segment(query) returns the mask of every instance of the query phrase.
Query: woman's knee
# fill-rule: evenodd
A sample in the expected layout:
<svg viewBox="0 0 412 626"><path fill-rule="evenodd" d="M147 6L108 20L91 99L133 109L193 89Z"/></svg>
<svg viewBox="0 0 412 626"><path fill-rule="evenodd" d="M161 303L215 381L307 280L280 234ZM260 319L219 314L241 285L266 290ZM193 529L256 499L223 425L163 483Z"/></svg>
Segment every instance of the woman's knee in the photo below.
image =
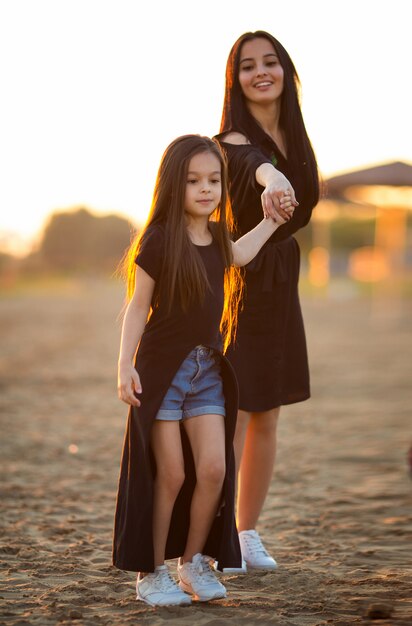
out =
<svg viewBox="0 0 412 626"><path fill-rule="evenodd" d="M241 410L238 410L237 416L236 427L236 432L238 433L242 431L246 431L247 428L249 423L252 416L253 415L249 412Z"/></svg>
<svg viewBox="0 0 412 626"><path fill-rule="evenodd" d="M268 436L276 434L279 415L280 409L276 408L269 411L261 412L252 414L250 424L254 431L259 434L262 434L262 436Z"/></svg>

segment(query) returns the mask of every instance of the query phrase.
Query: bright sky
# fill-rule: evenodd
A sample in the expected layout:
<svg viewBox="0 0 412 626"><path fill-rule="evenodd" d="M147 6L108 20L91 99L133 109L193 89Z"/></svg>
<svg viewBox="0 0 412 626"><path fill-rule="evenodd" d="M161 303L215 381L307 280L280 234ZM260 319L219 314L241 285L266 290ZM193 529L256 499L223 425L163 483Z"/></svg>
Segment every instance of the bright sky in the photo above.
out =
<svg viewBox="0 0 412 626"><path fill-rule="evenodd" d="M410 0L214 0L203 2L189 0L0 0L0 249L14 232L14 245L37 237L50 212L84 204L97 213L118 212L134 223L143 222L147 214L159 161L167 144L181 134L198 133L210 136L218 132L222 105L225 65L230 48L239 35L250 30L264 29L276 36L290 53L302 81L304 118L324 176L389 160L412 161L411 84L412 39L410 33Z"/></svg>

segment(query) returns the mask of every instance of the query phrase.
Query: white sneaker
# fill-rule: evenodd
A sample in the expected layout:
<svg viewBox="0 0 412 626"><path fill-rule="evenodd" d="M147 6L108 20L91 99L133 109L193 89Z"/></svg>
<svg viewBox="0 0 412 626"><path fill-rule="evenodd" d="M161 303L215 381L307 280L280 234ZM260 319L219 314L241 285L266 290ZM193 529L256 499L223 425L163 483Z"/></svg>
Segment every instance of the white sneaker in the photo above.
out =
<svg viewBox="0 0 412 626"><path fill-rule="evenodd" d="M235 574L246 574L247 572L247 566L246 562L243 558L242 561L241 567L235 568L237 567L230 567L224 568L221 572L218 568L218 562L214 560L213 567L219 574L220 573L224 575Z"/></svg>
<svg viewBox="0 0 412 626"><path fill-rule="evenodd" d="M275 570L277 567L276 561L272 558L264 547L260 538L256 530L247 530L239 532L239 538L241 549L243 559L246 561L247 569Z"/></svg>
<svg viewBox="0 0 412 626"><path fill-rule="evenodd" d="M179 559L177 570L180 582L179 585L182 590L187 592L193 594L195 599L201 601L206 601L226 597L226 589L217 579L210 565L210 557L198 553L192 557L192 561L182 564L181 559Z"/></svg>
<svg viewBox="0 0 412 626"><path fill-rule="evenodd" d="M137 578L136 587L136 599L143 601L151 606L187 605L191 605L191 597L182 591L170 574L167 565L156 566L155 571L142 577L140 573Z"/></svg>

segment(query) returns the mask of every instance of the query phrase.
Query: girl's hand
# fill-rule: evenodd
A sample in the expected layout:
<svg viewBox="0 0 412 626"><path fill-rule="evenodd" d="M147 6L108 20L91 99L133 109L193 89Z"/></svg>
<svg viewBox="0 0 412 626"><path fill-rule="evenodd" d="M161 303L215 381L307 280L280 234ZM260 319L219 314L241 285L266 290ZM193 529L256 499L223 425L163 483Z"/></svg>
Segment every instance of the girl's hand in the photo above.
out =
<svg viewBox="0 0 412 626"><path fill-rule="evenodd" d="M290 219L293 215L294 211L296 207L299 203L295 201L293 201L292 196L290 191L288 191L284 193L284 194L280 199L280 206L282 210L282 211L286 212L289 217L288 219ZM289 220L284 220L287 221Z"/></svg>
<svg viewBox="0 0 412 626"><path fill-rule="evenodd" d="M261 196L263 211L265 218L271 217L280 224L290 220L293 214L294 209L299 204L296 200L294 191L288 180L279 172L279 176L273 181L267 184Z"/></svg>
<svg viewBox="0 0 412 626"><path fill-rule="evenodd" d="M267 217L269 218L266 219L273 219L274 222L279 226L280 226L288 222L290 218L289 216L287 219L286 219L282 217L279 215L280 216L276 219Z"/></svg>
<svg viewBox="0 0 412 626"><path fill-rule="evenodd" d="M142 393L142 389L139 376L132 364L127 365L119 365L118 374L118 395L119 399L130 405L138 407L142 404L136 395Z"/></svg>

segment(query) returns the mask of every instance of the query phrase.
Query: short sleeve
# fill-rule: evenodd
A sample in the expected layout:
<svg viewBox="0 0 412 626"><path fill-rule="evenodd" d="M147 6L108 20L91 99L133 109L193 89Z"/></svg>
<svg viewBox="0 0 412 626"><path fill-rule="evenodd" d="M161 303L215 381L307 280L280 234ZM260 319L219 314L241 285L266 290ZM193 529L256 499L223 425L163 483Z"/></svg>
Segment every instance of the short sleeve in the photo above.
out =
<svg viewBox="0 0 412 626"><path fill-rule="evenodd" d="M270 161L267 157L259 148L249 144L236 145L223 142L221 146L226 156L228 164L229 190L233 214L236 220L238 234L240 235L252 229L262 218L261 194L264 188L256 182L256 171L260 165Z"/></svg>
<svg viewBox="0 0 412 626"><path fill-rule="evenodd" d="M237 221L239 234L244 234L253 228L262 218L262 208L261 195L264 188L256 180L256 171L261 164L268 163L274 165L263 148L259 146L250 144L230 144L222 140L221 135L216 137L225 153L228 164L230 200L231 199L233 213ZM271 237L270 241L280 241L286 239L308 223L312 213L313 203L305 201L305 190L298 176L292 177L290 172L286 169L285 159L280 159L275 168L287 177L298 195L299 205L294 212L292 217L287 223L282 225Z"/></svg>
<svg viewBox="0 0 412 626"><path fill-rule="evenodd" d="M271 161L259 148L249 144L235 145L236 144L223 143L222 146L226 154L228 163L230 181L234 188L240 195L244 195L245 188L252 186L256 192L259 186L256 180L256 171L261 164L266 163L271 163Z"/></svg>
<svg viewBox="0 0 412 626"><path fill-rule="evenodd" d="M139 251L137 256L134 262L139 266L156 281L159 279L162 268L162 266L164 255L164 232L160 225L153 225L148 227L143 236Z"/></svg>

